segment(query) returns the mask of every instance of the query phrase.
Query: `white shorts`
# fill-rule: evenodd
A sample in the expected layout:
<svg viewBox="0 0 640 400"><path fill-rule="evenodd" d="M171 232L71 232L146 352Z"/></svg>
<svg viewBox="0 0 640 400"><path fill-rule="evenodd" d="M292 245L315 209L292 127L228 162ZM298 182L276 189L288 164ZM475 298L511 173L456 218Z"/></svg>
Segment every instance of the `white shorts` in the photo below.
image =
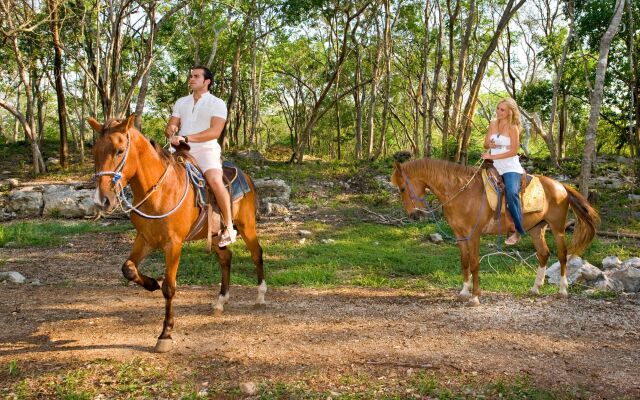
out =
<svg viewBox="0 0 640 400"><path fill-rule="evenodd" d="M210 169L216 169L222 171L221 154L221 149L216 139L211 141L203 143L189 143L191 149L189 152L195 159L203 174Z"/></svg>

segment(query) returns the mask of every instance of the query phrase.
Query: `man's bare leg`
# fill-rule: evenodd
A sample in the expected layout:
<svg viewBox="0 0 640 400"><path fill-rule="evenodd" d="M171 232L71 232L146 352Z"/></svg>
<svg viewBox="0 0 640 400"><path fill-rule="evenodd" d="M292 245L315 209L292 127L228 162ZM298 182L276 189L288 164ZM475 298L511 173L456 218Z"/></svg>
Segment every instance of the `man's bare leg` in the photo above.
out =
<svg viewBox="0 0 640 400"><path fill-rule="evenodd" d="M205 177L215 196L218 205L222 213L225 225L227 229L233 229L233 225L231 209L231 203L228 191L224 186L223 180L222 178L223 174L222 170L210 169L205 173Z"/></svg>

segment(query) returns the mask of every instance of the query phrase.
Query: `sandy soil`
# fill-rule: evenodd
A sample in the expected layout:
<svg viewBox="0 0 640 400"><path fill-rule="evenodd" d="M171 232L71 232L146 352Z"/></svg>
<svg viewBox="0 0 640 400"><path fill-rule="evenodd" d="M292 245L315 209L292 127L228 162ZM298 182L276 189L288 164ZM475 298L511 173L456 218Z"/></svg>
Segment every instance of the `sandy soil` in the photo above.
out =
<svg viewBox="0 0 640 400"><path fill-rule="evenodd" d="M0 284L0 367L12 360L45 371L88 360L104 359L127 360L139 358L153 365L209 365L220 362L228 380L246 381L279 380L286 382L305 381L308 389L327 390L335 387L341 375L362 373L388 380L389 385L402 388L406 376L419 369L438 371L441 376L470 376L486 382L525 376L542 389L583 387L595 398L640 397L640 296L626 296L611 300L597 300L575 295L566 300L553 297L517 298L508 295L484 293L481 306L473 309L455 301L455 291L409 293L404 291L345 288L320 290L293 288L268 290L266 310L253 310L256 288L233 286L224 317L213 317L212 306L218 287L179 287L175 302L176 320L173 350L167 354L152 353L155 340L160 331L164 311L162 294L123 284L119 270L132 241L128 234L90 234L73 238L60 249L2 249L3 270L17 270L42 285Z"/></svg>

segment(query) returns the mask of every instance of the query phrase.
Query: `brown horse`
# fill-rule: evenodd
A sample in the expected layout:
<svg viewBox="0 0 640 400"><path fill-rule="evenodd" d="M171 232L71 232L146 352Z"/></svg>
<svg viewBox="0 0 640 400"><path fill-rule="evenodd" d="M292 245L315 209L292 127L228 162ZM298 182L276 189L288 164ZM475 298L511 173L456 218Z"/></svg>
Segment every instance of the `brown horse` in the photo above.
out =
<svg viewBox="0 0 640 400"><path fill-rule="evenodd" d="M137 231L132 251L121 269L125 277L150 291L161 289L165 299L165 315L163 328L156 345L156 351L165 352L171 348L171 332L174 325L172 302L176 289L176 276L183 244L199 215L194 188L188 181L184 165L166 151L151 142L132 126L136 115L132 115L124 122L112 120L102 125L92 118L88 122L98 134L93 150L97 181L97 187L94 199L97 206L103 210L110 211L121 201L120 192L129 183L133 193L135 212L131 212L131 220ZM256 306L264 306L267 287L264 279L262 251L256 232L256 195L252 180L245 174L251 189L234 207L234 222L250 252L257 271L258 291ZM215 239L214 246L222 274L220 293L214 308L214 315L221 315L228 296L232 252L227 248L219 248ZM153 249L163 249L165 256L165 276L158 280L140 273L138 267L142 261ZM191 240L207 238L207 223Z"/></svg>
<svg viewBox="0 0 640 400"><path fill-rule="evenodd" d="M464 281L463 288L459 295L460 300L468 300L470 305L479 305L480 288L479 283L480 237L482 233L505 233L507 228L507 217L500 218L501 226L496 223L495 213L489 206L483 181L477 169L440 160L420 159L401 164L395 161L391 182L398 187L405 210L412 218L417 219L421 214L422 195L428 189L442 202L444 215L455 235L460 250ZM567 248L565 242L565 228L569 206L574 210L577 221L569 254L578 255L589 245L595 235L599 217L596 211L581 194L575 190L548 177L539 176L546 198L542 211L523 215L523 226L528 232L534 244L539 265L535 282L530 292L537 294L544 281L547 261L550 253L545 240L545 233L547 226L551 228L556 244L561 270L560 295L566 297L568 284L566 274ZM472 293L468 292L471 286L470 273L473 278Z"/></svg>

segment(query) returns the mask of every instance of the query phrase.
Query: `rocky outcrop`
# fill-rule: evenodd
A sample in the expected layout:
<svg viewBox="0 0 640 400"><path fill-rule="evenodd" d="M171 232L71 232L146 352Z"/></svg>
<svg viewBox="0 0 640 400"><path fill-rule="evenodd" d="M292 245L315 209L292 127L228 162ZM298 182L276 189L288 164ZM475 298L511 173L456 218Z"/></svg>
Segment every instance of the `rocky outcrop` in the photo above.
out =
<svg viewBox="0 0 640 400"><path fill-rule="evenodd" d="M601 290L609 290L617 292L636 293L640 293L640 258L637 257L631 258L623 262L616 256L607 256L602 261L602 270L579 257L572 258L567 264L567 279L570 284L583 284ZM557 262L548 268L546 275L550 284L558 284L560 280L560 264Z"/></svg>
<svg viewBox="0 0 640 400"><path fill-rule="evenodd" d="M80 185L58 184L48 184L50 185L24 186L13 189L3 200L3 213L0 218L4 220L19 218L28 218L45 216L51 217L79 218L96 215L96 210L93 203L93 190L84 188Z"/></svg>

